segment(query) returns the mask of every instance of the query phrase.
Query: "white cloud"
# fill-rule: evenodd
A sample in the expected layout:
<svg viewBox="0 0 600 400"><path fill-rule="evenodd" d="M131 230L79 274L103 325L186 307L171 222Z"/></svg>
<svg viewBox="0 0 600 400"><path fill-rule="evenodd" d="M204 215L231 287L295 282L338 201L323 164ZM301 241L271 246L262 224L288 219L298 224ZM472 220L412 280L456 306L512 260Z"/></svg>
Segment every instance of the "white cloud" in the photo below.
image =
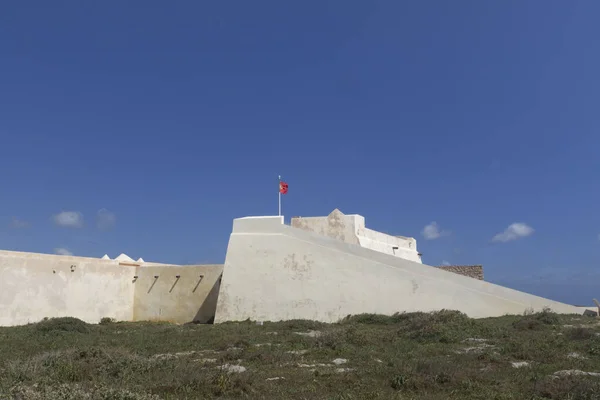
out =
<svg viewBox="0 0 600 400"><path fill-rule="evenodd" d="M452 264L446 260L443 260L442 263L442 265L446 266L450 266Z"/></svg>
<svg viewBox="0 0 600 400"><path fill-rule="evenodd" d="M28 228L30 225L30 223L26 221L20 219L16 217L12 217L12 220L10 226L13 228L17 229L21 229Z"/></svg>
<svg viewBox="0 0 600 400"><path fill-rule="evenodd" d="M506 242L529 236L534 233L534 229L526 224L524 223L514 223L509 226L502 232L495 235L492 239L493 242Z"/></svg>
<svg viewBox="0 0 600 400"><path fill-rule="evenodd" d="M431 223L425 226L422 231L422 235L426 238L424 239L431 240L436 239L442 236L446 236L450 233L446 231L441 231L437 223L435 222L431 222Z"/></svg>
<svg viewBox="0 0 600 400"><path fill-rule="evenodd" d="M103 230L107 230L115 226L116 222L116 215L108 210L103 208L97 212L97 228Z"/></svg>
<svg viewBox="0 0 600 400"><path fill-rule="evenodd" d="M73 227L78 228L83 226L83 216L81 212L75 211L64 211L60 213L53 216L53 219L56 224L63 227Z"/></svg>
<svg viewBox="0 0 600 400"><path fill-rule="evenodd" d="M67 256L71 256L74 254L68 250L69 249L63 248L55 248L54 250L55 254Z"/></svg>

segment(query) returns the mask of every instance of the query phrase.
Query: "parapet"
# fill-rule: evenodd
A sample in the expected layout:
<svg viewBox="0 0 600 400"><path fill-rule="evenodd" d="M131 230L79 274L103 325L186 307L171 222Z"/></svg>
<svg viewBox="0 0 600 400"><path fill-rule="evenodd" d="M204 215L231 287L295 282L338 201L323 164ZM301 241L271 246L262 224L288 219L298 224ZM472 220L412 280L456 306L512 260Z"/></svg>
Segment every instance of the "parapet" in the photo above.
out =
<svg viewBox="0 0 600 400"><path fill-rule="evenodd" d="M270 232L280 227L284 222L284 216L258 216L256 217L247 217L235 219L233 223L233 234L246 233L259 233Z"/></svg>
<svg viewBox="0 0 600 400"><path fill-rule="evenodd" d="M358 245L365 248L412 261L422 263L420 254L417 250L417 244L415 239L411 237L399 236L393 236L366 228L364 217L357 214L347 215L343 213L338 209L336 209L325 217L293 217L291 220L291 226L343 241L347 243Z"/></svg>

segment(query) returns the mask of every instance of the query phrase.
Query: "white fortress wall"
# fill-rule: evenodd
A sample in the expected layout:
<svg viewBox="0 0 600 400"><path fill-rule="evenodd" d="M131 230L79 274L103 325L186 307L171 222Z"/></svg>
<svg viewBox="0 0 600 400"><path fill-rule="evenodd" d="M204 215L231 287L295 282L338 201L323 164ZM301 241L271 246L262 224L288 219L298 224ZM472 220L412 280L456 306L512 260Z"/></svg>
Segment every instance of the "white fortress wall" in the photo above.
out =
<svg viewBox="0 0 600 400"><path fill-rule="evenodd" d="M134 287L131 283L131 268L119 266L117 261L90 258L4 251L0 251L0 326L20 325L39 321L46 317L60 317L69 316L76 317L90 323L97 323L103 316L121 320L131 320L133 315Z"/></svg>
<svg viewBox="0 0 600 400"><path fill-rule="evenodd" d="M358 215L345 215L335 209L328 217L293 217L291 220L291 226L339 240L351 244L360 244L357 235L358 226L360 225L360 217L364 225L364 218Z"/></svg>
<svg viewBox="0 0 600 400"><path fill-rule="evenodd" d="M454 308L474 318L518 314L530 309L538 311L547 306L560 313L582 314L582 310L576 307L456 274L452 274L439 269L312 232L283 224L283 217L254 217L235 219L230 237L218 301L215 322L238 321L247 319L269 321L304 319L334 322L350 314L372 313L391 314L397 312L430 311ZM326 231L328 225L319 225Z"/></svg>
<svg viewBox="0 0 600 400"><path fill-rule="evenodd" d="M409 260L421 263L421 255L418 253L416 239L402 236L393 236L366 228L364 216L358 215L346 215L337 209L325 217L294 217L291 221L291 226L340 240L347 243L360 245L362 247Z"/></svg>
<svg viewBox="0 0 600 400"><path fill-rule="evenodd" d="M359 243L361 247L420 263L422 262L419 254L416 248L416 241L414 238L398 237L392 236L366 228L358 231L357 236Z"/></svg>
<svg viewBox="0 0 600 400"><path fill-rule="evenodd" d="M135 291L132 321L167 321L175 323L197 322L204 323L209 322L214 317L219 286L219 279L223 270L223 265L162 265L154 263L153 265L136 267Z"/></svg>
<svg viewBox="0 0 600 400"><path fill-rule="evenodd" d="M193 322L207 322L213 320L223 265L198 265L184 266L142 262L6 251L0 251L0 326L11 326L37 322L46 317L75 317L89 323L98 323L101 318L108 317L120 321L168 321L178 323Z"/></svg>

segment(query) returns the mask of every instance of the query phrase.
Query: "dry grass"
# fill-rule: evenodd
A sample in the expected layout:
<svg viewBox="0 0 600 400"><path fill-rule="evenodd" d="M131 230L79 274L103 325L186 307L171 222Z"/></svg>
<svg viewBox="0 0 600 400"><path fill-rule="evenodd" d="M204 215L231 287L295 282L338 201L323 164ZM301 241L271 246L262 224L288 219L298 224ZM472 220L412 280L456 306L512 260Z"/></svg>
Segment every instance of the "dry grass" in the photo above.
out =
<svg viewBox="0 0 600 400"><path fill-rule="evenodd" d="M118 323L105 318L100 325L90 325L73 318L50 319L26 326L0 329L0 399L132 399L338 399L600 399L600 378L592 376L552 376L558 370L575 370L600 373L600 328L596 319L578 316L559 316L547 310L542 313L480 320L473 320L458 312L414 313L390 316L372 315L351 316L336 324L325 324L309 321L291 321L258 325L249 321L216 325L174 325L162 323ZM528 365L515 368L512 362L527 361ZM575 353L582 356L568 357Z"/></svg>

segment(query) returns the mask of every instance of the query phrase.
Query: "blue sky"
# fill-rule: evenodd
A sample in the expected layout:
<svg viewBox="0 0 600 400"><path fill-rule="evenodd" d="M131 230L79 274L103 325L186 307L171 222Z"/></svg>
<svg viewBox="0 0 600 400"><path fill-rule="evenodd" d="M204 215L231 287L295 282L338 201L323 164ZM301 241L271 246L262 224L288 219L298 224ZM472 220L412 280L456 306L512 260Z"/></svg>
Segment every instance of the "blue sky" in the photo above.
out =
<svg viewBox="0 0 600 400"><path fill-rule="evenodd" d="M358 2L316 1L198 2L194 1L96 2L57 1L6 2L0 6L0 163L2 174L0 249L53 253L60 247L83 257L125 254L147 260L178 263L223 262L233 217L277 214L277 174L290 184L283 206L285 217L325 215L334 209L365 215L369 228L416 238L426 264L483 264L487 280L568 302L591 304L591 298L600 296L600 216L598 210L600 54L600 3L589 1L486 1Z"/></svg>

